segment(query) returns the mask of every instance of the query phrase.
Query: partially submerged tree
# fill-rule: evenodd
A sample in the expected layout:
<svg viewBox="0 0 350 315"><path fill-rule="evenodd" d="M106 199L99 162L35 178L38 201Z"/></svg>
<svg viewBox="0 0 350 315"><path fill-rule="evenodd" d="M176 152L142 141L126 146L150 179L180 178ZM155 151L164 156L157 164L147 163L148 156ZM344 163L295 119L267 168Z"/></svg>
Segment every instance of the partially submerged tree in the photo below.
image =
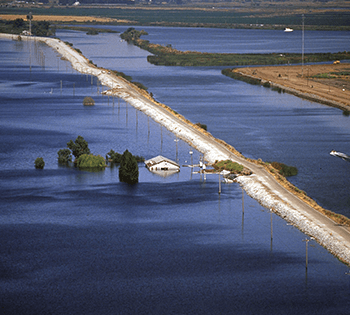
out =
<svg viewBox="0 0 350 315"><path fill-rule="evenodd" d="M92 97L87 96L87 97L84 98L83 103L84 106L91 106L95 105L95 102Z"/></svg>
<svg viewBox="0 0 350 315"><path fill-rule="evenodd" d="M67 147L71 150L73 155L74 155L75 159L78 159L81 155L86 154L90 154L90 150L88 147L88 143L84 139L82 136L78 136L74 142L71 140L67 143Z"/></svg>
<svg viewBox="0 0 350 315"><path fill-rule="evenodd" d="M119 153L114 151L115 150L111 149L110 152L107 153L106 158L107 161L117 164L121 163L122 156L123 155ZM137 162L142 162L146 159L143 156L133 155Z"/></svg>
<svg viewBox="0 0 350 315"><path fill-rule="evenodd" d="M101 156L100 155L96 156L92 154L82 154L77 160L77 167L81 169L104 169L106 166L104 158Z"/></svg>
<svg viewBox="0 0 350 315"><path fill-rule="evenodd" d="M108 152L106 156L106 160L107 160L113 163L118 164L121 162L122 155L117 152L115 152L115 151L111 149L110 152Z"/></svg>
<svg viewBox="0 0 350 315"><path fill-rule="evenodd" d="M35 164L35 168L38 169L43 169L45 165L45 163L42 157L38 157L37 159L36 157Z"/></svg>
<svg viewBox="0 0 350 315"><path fill-rule="evenodd" d="M123 154L121 159L119 171L119 179L121 182L125 182L130 184L134 184L138 182L139 173L138 166L136 159L127 149Z"/></svg>
<svg viewBox="0 0 350 315"><path fill-rule="evenodd" d="M68 149L62 149L58 151L58 162L61 164L66 164L66 165L70 162L72 162L72 155L70 150Z"/></svg>

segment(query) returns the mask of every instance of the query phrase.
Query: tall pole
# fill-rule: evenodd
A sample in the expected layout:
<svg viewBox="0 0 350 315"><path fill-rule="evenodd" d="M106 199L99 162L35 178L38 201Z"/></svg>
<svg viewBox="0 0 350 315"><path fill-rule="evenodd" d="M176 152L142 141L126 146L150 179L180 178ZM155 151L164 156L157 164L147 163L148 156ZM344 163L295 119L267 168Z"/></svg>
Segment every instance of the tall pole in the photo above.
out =
<svg viewBox="0 0 350 315"><path fill-rule="evenodd" d="M303 74L304 58L304 14L302 14L302 76L303 78Z"/></svg>
<svg viewBox="0 0 350 315"><path fill-rule="evenodd" d="M31 30L31 21L33 17L32 12L29 12L28 16L27 14L27 18L29 21L29 36L31 36L32 35Z"/></svg>
<svg viewBox="0 0 350 315"><path fill-rule="evenodd" d="M311 240L308 239L304 239L306 240L302 240L306 242L306 273L308 269L308 242Z"/></svg>
<svg viewBox="0 0 350 315"><path fill-rule="evenodd" d="M179 139L177 138L173 140L176 142L176 162L178 162L178 143Z"/></svg>

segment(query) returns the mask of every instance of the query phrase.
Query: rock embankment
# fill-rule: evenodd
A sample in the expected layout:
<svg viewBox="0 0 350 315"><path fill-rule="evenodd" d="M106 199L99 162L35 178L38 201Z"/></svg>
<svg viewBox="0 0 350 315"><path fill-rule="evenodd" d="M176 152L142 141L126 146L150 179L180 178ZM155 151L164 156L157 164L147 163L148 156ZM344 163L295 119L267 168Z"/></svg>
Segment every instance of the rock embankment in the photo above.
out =
<svg viewBox="0 0 350 315"><path fill-rule="evenodd" d="M250 195L266 207L271 209L306 233L312 236L321 244L343 261L350 264L350 234L347 229L336 224L306 204L279 184L261 165L257 165L248 161L243 157L235 153L234 149L220 140L216 139L208 133L199 130L192 124L182 117L177 115L163 105L156 102L147 94L122 78L118 77L108 70L95 67L82 55L60 40L50 38L34 38L46 43L71 62L73 68L82 73L96 76L102 84L110 88L105 94L120 97L137 109L142 111L177 136L204 154L207 161L212 164L216 161L229 159L242 165L253 172L253 176L241 176L237 180ZM0 34L0 38L12 39L16 40L18 36ZM22 37L22 40L34 40L33 37Z"/></svg>

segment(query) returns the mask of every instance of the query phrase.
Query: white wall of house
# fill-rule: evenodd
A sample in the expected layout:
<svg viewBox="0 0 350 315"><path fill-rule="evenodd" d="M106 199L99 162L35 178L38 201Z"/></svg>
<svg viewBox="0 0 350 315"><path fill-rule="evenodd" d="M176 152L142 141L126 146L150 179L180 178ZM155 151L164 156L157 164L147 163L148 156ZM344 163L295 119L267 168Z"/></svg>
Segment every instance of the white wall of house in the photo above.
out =
<svg viewBox="0 0 350 315"><path fill-rule="evenodd" d="M150 167L150 170L178 170L179 168L179 167L171 163L164 161L159 163L158 163Z"/></svg>

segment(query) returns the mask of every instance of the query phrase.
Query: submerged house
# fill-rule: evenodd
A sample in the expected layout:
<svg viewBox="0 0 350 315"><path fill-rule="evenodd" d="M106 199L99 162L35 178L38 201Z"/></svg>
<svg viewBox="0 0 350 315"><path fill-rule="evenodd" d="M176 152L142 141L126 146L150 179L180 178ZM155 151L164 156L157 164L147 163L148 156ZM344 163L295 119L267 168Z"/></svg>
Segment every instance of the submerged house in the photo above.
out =
<svg viewBox="0 0 350 315"><path fill-rule="evenodd" d="M160 155L156 157L155 157L144 162L147 168L151 171L173 171L178 172L180 169L180 165L173 161L167 158Z"/></svg>

